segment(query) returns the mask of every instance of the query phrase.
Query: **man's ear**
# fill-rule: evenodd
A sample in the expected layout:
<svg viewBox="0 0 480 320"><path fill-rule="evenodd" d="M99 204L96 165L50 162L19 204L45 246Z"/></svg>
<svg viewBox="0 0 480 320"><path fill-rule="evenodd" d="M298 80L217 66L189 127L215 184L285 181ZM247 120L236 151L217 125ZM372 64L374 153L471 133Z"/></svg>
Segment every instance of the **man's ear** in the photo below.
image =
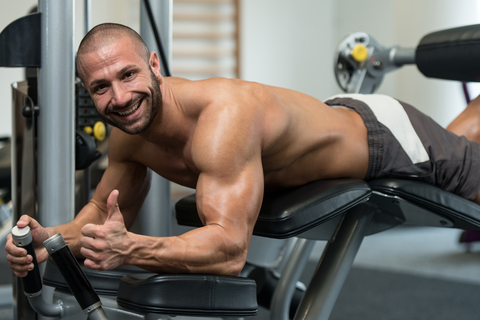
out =
<svg viewBox="0 0 480 320"><path fill-rule="evenodd" d="M161 81L161 66L159 58L156 52L154 51L153 50L150 54L149 63L158 81Z"/></svg>

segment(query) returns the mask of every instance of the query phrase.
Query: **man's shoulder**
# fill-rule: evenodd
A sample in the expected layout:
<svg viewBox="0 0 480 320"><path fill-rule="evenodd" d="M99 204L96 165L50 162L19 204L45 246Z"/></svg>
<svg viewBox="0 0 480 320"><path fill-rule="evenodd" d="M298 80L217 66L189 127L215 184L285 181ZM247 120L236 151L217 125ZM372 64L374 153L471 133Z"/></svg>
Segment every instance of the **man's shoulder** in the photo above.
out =
<svg viewBox="0 0 480 320"><path fill-rule="evenodd" d="M195 98L206 99L215 102L222 100L239 98L243 95L249 95L253 92L257 92L267 88L266 86L258 83L244 80L231 78L217 77L192 81L183 81L177 78L173 80L173 84L177 86L181 91L182 94L188 94Z"/></svg>

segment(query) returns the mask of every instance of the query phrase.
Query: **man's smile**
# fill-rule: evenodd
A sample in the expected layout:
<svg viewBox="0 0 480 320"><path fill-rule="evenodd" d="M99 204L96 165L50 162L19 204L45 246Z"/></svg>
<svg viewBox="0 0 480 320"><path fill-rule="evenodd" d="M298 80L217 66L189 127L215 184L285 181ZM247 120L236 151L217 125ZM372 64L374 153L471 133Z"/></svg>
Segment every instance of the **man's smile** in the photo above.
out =
<svg viewBox="0 0 480 320"><path fill-rule="evenodd" d="M121 116L128 116L136 112L143 100L143 98L142 98L134 104L128 109L124 111L119 112L115 112Z"/></svg>

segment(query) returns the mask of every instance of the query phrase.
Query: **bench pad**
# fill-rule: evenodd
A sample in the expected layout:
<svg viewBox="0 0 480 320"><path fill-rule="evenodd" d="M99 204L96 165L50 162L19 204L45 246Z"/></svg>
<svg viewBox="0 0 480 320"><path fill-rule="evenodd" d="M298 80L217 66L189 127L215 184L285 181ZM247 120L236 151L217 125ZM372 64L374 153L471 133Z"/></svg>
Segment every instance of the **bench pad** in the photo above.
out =
<svg viewBox="0 0 480 320"><path fill-rule="evenodd" d="M388 195L400 197L415 205L443 216L447 218L453 222L455 228L470 230L480 230L480 205L443 190L438 187L422 182L409 180L391 179L379 179L368 182L373 191L381 192Z"/></svg>
<svg viewBox="0 0 480 320"><path fill-rule="evenodd" d="M265 193L261 210L254 229L254 235L276 238L287 238L296 236L337 216L360 203L367 201L370 195L371 191L367 183L361 180L345 179L316 181L299 187L278 191ZM195 194L179 200L175 206L177 222L181 225L197 227L202 227L196 207Z"/></svg>
<svg viewBox="0 0 480 320"><path fill-rule="evenodd" d="M153 313L171 315L188 315L222 317L239 317L256 315L258 308L256 297L256 285L254 280L242 277L193 274L180 274L176 275L170 274L141 274L125 276L122 280L118 292L117 301L120 306L144 313Z"/></svg>

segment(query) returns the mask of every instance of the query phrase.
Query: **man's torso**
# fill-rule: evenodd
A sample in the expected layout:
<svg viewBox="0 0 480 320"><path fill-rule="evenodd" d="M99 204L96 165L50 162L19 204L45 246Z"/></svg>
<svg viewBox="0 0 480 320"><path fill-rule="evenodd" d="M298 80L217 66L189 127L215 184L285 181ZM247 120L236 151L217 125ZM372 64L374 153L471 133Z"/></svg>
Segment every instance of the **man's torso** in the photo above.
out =
<svg viewBox="0 0 480 320"><path fill-rule="evenodd" d="M167 147L161 144L146 141L138 136L133 137L136 141L132 157L134 161L139 162L166 178L179 184L194 188L200 172L196 166L192 154L192 145L197 129L201 126L208 126L212 117L223 112L227 108L242 108L239 112L254 112L261 117L256 129L261 135L261 157L266 191L301 185L316 180L332 178L364 178L368 165L367 133L361 117L354 111L329 107L313 97L291 90L238 80L212 79L200 82L190 81L174 78L170 78L174 90L181 101L182 94L189 91L189 97L181 102L183 116L191 128L187 140L174 146ZM217 139L222 137L210 137L206 136L201 139ZM117 130L112 134L125 135ZM227 118L225 125L230 121L235 121ZM131 149L132 142L130 135L129 141Z"/></svg>

